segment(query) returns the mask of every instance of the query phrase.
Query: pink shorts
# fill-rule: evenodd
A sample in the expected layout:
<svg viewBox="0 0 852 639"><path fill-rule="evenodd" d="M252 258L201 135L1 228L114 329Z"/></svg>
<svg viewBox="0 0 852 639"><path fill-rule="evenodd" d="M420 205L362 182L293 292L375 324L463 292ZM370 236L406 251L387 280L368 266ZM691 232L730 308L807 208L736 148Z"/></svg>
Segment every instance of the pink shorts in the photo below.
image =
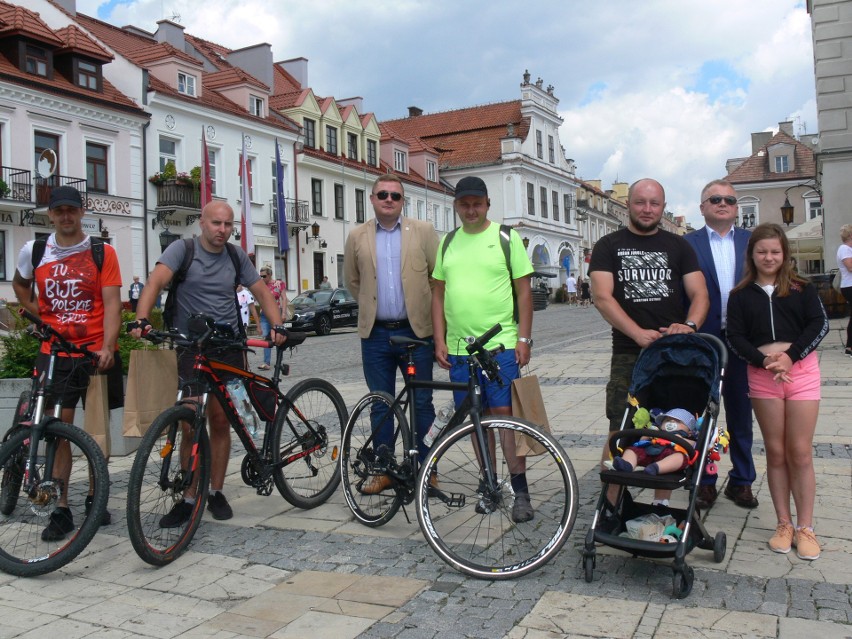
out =
<svg viewBox="0 0 852 639"><path fill-rule="evenodd" d="M793 364L789 374L793 382L775 382L773 372L748 364L748 373L749 396L754 399L766 399L817 400L821 399L820 387L821 379L818 361L816 352L812 352L803 359Z"/></svg>

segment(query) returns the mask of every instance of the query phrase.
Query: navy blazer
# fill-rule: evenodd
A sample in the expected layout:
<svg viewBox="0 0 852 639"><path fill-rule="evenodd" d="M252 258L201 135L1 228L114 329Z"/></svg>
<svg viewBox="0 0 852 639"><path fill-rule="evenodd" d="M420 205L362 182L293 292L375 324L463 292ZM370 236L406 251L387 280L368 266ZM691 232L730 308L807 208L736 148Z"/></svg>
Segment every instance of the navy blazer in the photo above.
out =
<svg viewBox="0 0 852 639"><path fill-rule="evenodd" d="M710 307L705 321L700 330L717 336L721 336L721 293L706 226L683 236L685 240L691 244L697 254L699 265L705 276L710 302ZM737 227L734 232L735 249L736 253L735 274L735 284L741 280L743 275L743 268L749 239L751 234L748 230Z"/></svg>

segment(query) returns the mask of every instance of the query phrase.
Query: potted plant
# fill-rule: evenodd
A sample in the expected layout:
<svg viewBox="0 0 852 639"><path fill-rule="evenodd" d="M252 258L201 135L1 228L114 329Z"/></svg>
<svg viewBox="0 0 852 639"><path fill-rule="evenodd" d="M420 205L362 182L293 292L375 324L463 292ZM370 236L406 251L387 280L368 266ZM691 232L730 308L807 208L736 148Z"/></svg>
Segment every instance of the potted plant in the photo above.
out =
<svg viewBox="0 0 852 639"><path fill-rule="evenodd" d="M177 174L174 162L168 161L162 171L156 173L149 177L149 182L157 186L160 186L169 180L176 180Z"/></svg>
<svg viewBox="0 0 852 639"><path fill-rule="evenodd" d="M10 191L10 189L7 184L4 180L0 179L0 198L5 198L8 194Z"/></svg>

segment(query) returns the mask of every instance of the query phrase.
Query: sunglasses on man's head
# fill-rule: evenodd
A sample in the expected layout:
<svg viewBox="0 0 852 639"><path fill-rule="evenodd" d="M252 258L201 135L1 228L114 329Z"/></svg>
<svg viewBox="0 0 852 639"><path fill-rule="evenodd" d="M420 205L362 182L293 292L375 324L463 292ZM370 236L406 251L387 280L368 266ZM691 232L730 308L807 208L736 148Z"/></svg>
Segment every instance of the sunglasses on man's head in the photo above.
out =
<svg viewBox="0 0 852 639"><path fill-rule="evenodd" d="M723 200L727 205L733 206L737 204L737 198L733 196L721 196L715 195L707 198L705 202L709 201L711 204L716 205L720 204Z"/></svg>
<svg viewBox="0 0 852 639"><path fill-rule="evenodd" d="M383 190L375 194L378 199L383 201L390 197L392 201L397 202L402 199L402 194L398 192L390 192Z"/></svg>

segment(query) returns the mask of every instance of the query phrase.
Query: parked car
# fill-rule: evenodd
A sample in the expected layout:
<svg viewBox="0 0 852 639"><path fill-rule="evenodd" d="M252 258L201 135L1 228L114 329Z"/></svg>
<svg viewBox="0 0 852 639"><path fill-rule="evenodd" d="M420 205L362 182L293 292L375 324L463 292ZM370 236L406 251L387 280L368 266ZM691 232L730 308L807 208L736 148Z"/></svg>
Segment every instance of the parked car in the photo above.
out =
<svg viewBox="0 0 852 639"><path fill-rule="evenodd" d="M327 289L309 290L292 299L293 316L284 323L284 327L296 331L306 331L313 330L319 335L328 335L332 329L347 326L356 326L358 319L358 301L345 289L341 288Z"/></svg>

